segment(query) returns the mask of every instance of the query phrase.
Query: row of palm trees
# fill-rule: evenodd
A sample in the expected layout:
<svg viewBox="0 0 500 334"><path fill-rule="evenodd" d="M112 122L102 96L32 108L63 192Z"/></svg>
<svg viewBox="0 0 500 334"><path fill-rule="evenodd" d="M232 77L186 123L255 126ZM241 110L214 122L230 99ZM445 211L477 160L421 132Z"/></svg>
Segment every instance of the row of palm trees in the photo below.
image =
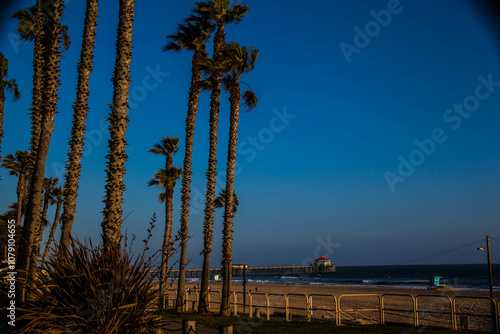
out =
<svg viewBox="0 0 500 334"><path fill-rule="evenodd" d="M254 48L248 49L235 42L225 43L225 25L232 23L239 23L249 10L248 6L236 3L232 5L229 0L212 0L214 1L197 2L192 14L179 26L175 34L167 36L169 43L164 47L164 51L192 51L192 74L189 94L182 184L181 205L181 253L180 257L176 304L176 310L181 311L185 302L184 298L189 212L190 190L194 132L199 99L202 90L211 91L210 104L210 115L209 158L207 172L207 188L205 201L203 265L199 307L199 312L208 312L208 287L212 246L217 169L217 150L220 98L223 89L228 92L231 111L226 178L225 205L223 237L223 260L221 265L223 278L223 286L221 308L221 314L229 315L232 251L232 235L234 188L234 172L236 155L237 131L239 116L239 106L242 101L250 110L256 106L257 100L254 93L250 90L241 95L239 86L241 77L253 69L259 51ZM214 50L211 58L207 57L206 44L214 30L213 44Z"/></svg>
<svg viewBox="0 0 500 334"><path fill-rule="evenodd" d="M178 152L178 138L166 137L151 149L151 153L165 155L165 166L154 175L149 185L157 185L164 190L158 197L164 203L166 220L160 271L161 288L165 288L172 244L172 198L176 180L182 175L179 277L176 309L181 312L184 303L185 273L186 264L194 134L199 98L202 91L210 91L210 141L204 223L203 274L199 307L199 312L207 312L209 269L213 238L213 222L214 208L224 203L223 258L221 265L223 278L221 314L229 315L229 295L231 279L233 217L237 201L234 190L234 176L240 104L249 110L256 106L257 100L251 88L242 94L240 88L241 79L253 69L259 50L241 46L236 42L225 42L225 28L227 24L240 22L249 10L248 6L224 0L211 0L197 3L192 14L186 18L174 34L169 35L164 51L193 51L186 124L184 161L182 169L173 165L172 155ZM26 202L26 210L16 267L21 272L36 268L45 218L47 198L43 197L45 166L56 110L57 93L59 85L61 50L69 46L68 28L60 23L64 8L63 0L37 0L36 5L13 15L19 22L18 32L22 41L34 41L33 80L31 118L32 124L30 151L22 158L28 161L23 180L19 175L17 194L19 206L17 217L22 213L22 203ZM130 64L132 60L132 34L135 0L119 0L119 16L115 68L112 80L114 89L109 118L110 138L108 142L105 194L102 227L104 248L119 248L121 242L122 208L126 154L126 133L128 125L128 95L130 83ZM77 97L73 106L73 124L69 146L64 186L62 201L57 201L56 217L62 211L62 231L59 247L68 249L76 208L85 132L85 124L88 110L89 80L92 68L99 0L87 0L82 46L78 69ZM216 202L215 193L217 170L217 138L221 91L229 92L230 125L224 199ZM212 58L208 56L206 44L214 32ZM5 87L14 87L4 84L7 72L2 72L1 99ZM47 2L51 3L51 12L45 11ZM55 230L53 225L49 239L53 238ZM18 299L23 300L22 288Z"/></svg>

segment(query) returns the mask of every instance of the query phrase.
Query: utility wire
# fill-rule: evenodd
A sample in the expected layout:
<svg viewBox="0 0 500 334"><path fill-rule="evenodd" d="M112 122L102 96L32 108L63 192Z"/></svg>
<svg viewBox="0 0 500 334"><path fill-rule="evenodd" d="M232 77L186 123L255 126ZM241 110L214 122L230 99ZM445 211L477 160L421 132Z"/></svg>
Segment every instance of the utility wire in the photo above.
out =
<svg viewBox="0 0 500 334"><path fill-rule="evenodd" d="M426 259L434 257L451 252L455 251L459 249L467 247L478 243L484 241L484 239L482 239L477 241L476 241L466 245L462 246L446 251L420 258L413 260L408 261L396 264L395 265L395 266L402 265L410 263L415 262Z"/></svg>

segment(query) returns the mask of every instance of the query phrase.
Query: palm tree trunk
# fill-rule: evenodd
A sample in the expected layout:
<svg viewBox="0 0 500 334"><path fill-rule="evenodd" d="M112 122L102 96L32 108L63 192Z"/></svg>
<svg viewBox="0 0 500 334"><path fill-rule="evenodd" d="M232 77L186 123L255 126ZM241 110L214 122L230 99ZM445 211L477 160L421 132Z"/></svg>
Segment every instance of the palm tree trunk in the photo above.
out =
<svg viewBox="0 0 500 334"><path fill-rule="evenodd" d="M213 76L213 81L210 106L210 117L209 121L210 127L210 133L209 140L210 142L208 167L206 175L207 177L207 187L205 203L204 228L204 251L203 249L204 260L202 278L202 285L203 289L200 296L203 296L203 306L200 302L200 311L207 312L208 304L207 300L208 296L208 284L210 268L210 260L213 238L213 227L214 205L215 192L217 173L217 139L221 86L222 73L218 70ZM214 36L214 60L216 64L220 64L222 60L222 51L225 40L225 33L223 25L219 25Z"/></svg>
<svg viewBox="0 0 500 334"><path fill-rule="evenodd" d="M1 159L1 149L2 139L4 134L3 127L4 110L5 96L5 92L3 88L0 88L0 161Z"/></svg>
<svg viewBox="0 0 500 334"><path fill-rule="evenodd" d="M200 93L201 91L197 84L201 80L202 72L198 65L199 61L204 57L202 51L197 51L193 54L192 61L192 75L188 103L188 108L186 120L185 154L183 164L182 188L181 193L181 257L179 263L178 288L176 303L176 310L179 312L183 303L183 294L185 282L186 250L189 217L190 213L190 200L192 168L192 159L195 128L196 117L198 108ZM183 277L181 281L181 274ZM179 287L182 283L182 287Z"/></svg>
<svg viewBox="0 0 500 334"><path fill-rule="evenodd" d="M163 310L165 303L165 298L166 288L168 284L168 278L167 274L169 269L171 252L172 242L172 230L173 222L172 218L173 206L173 196L174 192L172 188L171 190L166 190L167 196L165 203L165 212L166 218L165 227L164 238L162 246L162 256L160 272L160 281L161 291L160 302L160 306Z"/></svg>
<svg viewBox="0 0 500 334"><path fill-rule="evenodd" d="M43 20L44 14L42 2L37 0L37 8L36 23L38 27L35 31L34 47L33 51L34 55L33 62L33 77L32 100L32 105L30 109L31 127L30 151L31 165L28 181L31 185L31 171L34 167L40 138L42 118L42 110L43 100L42 96L43 84L44 53L43 43L45 32L42 28L45 23ZM29 185L28 190L32 187Z"/></svg>
<svg viewBox="0 0 500 334"><path fill-rule="evenodd" d="M87 0L87 5L84 23L84 28L81 53L78 68L78 77L77 94L74 106L73 121L71 136L69 142L68 160L66 166L66 173L64 187L63 212L61 219L62 225L60 245L68 249L70 245L70 235L74 221L74 217L76 210L76 201L78 194L79 182L81 167L81 160L83 153L84 140L86 129L86 122L88 111L89 82L90 74L93 69L93 63L95 44L96 29L98 13L98 0Z"/></svg>
<svg viewBox="0 0 500 334"><path fill-rule="evenodd" d="M118 33L116 45L116 52L115 69L113 77L114 93L111 108L111 113L109 118L110 138L108 142L109 152L106 158L108 159L106 173L106 189L104 214L104 218L102 223L103 233L103 242L105 247L119 248L122 236L121 232L122 218L122 208L123 194L125 187L123 180L126 171L125 162L128 158L125 153L126 141L125 137L127 129L128 119L128 102L130 81L130 65L132 58L132 38L135 0L120 0L119 13Z"/></svg>
<svg viewBox="0 0 500 334"><path fill-rule="evenodd" d="M21 226L21 222L23 213L23 203L26 190L27 175L25 173L21 172L20 171L17 187L18 204L16 216L16 226Z"/></svg>
<svg viewBox="0 0 500 334"><path fill-rule="evenodd" d="M45 249L42 258L42 262L44 262L48 253L49 248L51 243L54 238L55 232L57 227L57 223L59 219L60 212L62 203L62 199L58 198L57 202L56 211L53 223Z"/></svg>
<svg viewBox="0 0 500 334"><path fill-rule="evenodd" d="M44 91L41 130L35 164L32 174L25 221L22 233L18 257L16 267L19 279L23 282L26 278L26 274L29 268L31 252L35 235L35 230L39 223L41 194L43 186L45 170L45 165L49 149L51 137L54 127L53 125L56 111L57 95L57 91L60 83L59 76L60 72L59 68L59 64L61 56L59 49L59 27L58 23L63 14L62 0L54 0L53 16L49 17L49 21L43 27L46 32L44 42L45 48L44 53L45 57L43 74ZM24 301L24 288L21 284L16 291L16 300L20 303ZM37 5L41 11L41 1L37 0Z"/></svg>
<svg viewBox="0 0 500 334"><path fill-rule="evenodd" d="M221 307L221 314L225 316L230 316L230 311L229 305L230 301L231 278L232 272L231 268L232 266L233 219L234 213L233 209L234 203L234 183L237 143L239 116L240 92L239 84L234 84L230 90L230 125L227 162L226 177L226 193L223 232L223 244L222 249L223 257L221 267L224 268L223 277L223 283Z"/></svg>

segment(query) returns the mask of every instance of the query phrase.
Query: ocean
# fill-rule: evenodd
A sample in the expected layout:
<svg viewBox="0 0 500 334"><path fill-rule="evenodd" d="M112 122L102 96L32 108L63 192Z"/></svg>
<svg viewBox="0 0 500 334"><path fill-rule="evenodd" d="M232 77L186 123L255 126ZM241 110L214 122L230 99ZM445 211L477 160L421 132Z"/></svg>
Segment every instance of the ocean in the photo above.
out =
<svg viewBox="0 0 500 334"><path fill-rule="evenodd" d="M474 264L472 265L414 265L392 266L338 266L335 273L325 274L296 275L276 276L247 276L247 283L254 283L293 284L314 284L339 285L372 286L405 287L418 288L425 288L429 287L430 279L435 276L442 276L441 282L454 288L460 289L477 290L489 290L488 268L486 264ZM493 284L495 290L500 290L500 264L492 264L493 276ZM233 283L242 283L243 277L233 277ZM197 281L196 278L191 281Z"/></svg>

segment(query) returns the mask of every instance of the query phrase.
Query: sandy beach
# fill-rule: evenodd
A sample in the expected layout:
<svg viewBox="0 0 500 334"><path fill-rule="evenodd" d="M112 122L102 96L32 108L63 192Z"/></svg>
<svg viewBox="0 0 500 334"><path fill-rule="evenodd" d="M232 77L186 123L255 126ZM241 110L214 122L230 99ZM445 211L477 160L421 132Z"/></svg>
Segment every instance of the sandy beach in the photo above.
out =
<svg viewBox="0 0 500 334"><path fill-rule="evenodd" d="M383 319L385 323L397 323L415 325L414 305L418 308L417 316L419 326L447 327L452 329L452 322L456 321L457 329L473 329L488 330L492 328L490 303L488 299L489 291L459 290L447 287L439 290L374 286L354 286L303 284L264 284L246 283L246 289L247 295L245 309L243 309L243 285L239 283L232 283L232 290L236 295L238 306L237 313L248 313L251 293L253 316L267 317L266 294L269 299L269 313L271 319L280 319L285 320L285 299L284 295L288 295L288 304L291 320L307 320L306 303L309 297L311 320L336 322L339 313L341 324L376 324L381 322L380 301L383 300ZM221 282L211 282L210 287L211 310L217 312L219 307ZM200 282L187 283L189 289L188 306L191 310L196 303ZM174 300L176 284L174 283L169 294L169 300ZM454 320L451 315L451 309L454 305Z"/></svg>

